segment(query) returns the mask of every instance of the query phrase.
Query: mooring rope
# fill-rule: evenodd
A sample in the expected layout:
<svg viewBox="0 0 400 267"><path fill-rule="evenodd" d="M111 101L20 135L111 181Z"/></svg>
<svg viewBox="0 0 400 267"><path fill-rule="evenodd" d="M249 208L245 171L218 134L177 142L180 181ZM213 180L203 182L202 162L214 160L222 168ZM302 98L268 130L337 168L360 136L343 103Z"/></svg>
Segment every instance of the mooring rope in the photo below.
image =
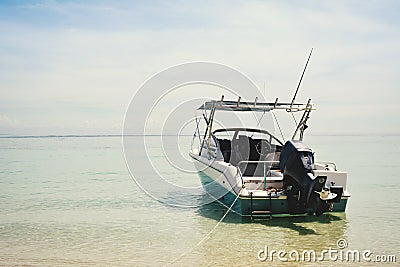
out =
<svg viewBox="0 0 400 267"><path fill-rule="evenodd" d="M184 253L174 260L166 265L167 266L171 265L175 263L190 253L204 242L215 230L224 219L231 210L234 205L239 197L239 192L236 197L235 199L228 209L218 222L208 234L202 239L190 250Z"/></svg>

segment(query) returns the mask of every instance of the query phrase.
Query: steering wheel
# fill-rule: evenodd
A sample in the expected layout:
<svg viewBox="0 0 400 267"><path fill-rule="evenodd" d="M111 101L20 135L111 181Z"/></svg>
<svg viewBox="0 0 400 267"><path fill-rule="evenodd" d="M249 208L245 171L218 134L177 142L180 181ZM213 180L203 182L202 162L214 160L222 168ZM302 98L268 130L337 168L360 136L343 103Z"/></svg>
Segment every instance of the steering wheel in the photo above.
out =
<svg viewBox="0 0 400 267"><path fill-rule="evenodd" d="M257 142L256 149L257 153L258 153L262 156L267 156L268 152L269 154L271 150L271 146L269 142L265 140L261 140L258 144Z"/></svg>

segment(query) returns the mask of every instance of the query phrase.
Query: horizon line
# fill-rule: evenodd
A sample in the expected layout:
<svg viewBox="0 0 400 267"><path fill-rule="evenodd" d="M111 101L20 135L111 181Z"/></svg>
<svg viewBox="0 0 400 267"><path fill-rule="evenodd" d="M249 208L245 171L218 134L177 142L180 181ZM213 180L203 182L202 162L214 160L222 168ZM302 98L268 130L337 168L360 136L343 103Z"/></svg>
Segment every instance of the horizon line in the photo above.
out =
<svg viewBox="0 0 400 267"><path fill-rule="evenodd" d="M45 135L26 135L0 134L0 139L13 138L79 138L102 137L121 137L125 136L130 137L153 136L193 136L193 134L73 134L57 135L53 134ZM362 133L334 133L330 134L310 134L307 136L400 136L400 133L368 133L370 134Z"/></svg>

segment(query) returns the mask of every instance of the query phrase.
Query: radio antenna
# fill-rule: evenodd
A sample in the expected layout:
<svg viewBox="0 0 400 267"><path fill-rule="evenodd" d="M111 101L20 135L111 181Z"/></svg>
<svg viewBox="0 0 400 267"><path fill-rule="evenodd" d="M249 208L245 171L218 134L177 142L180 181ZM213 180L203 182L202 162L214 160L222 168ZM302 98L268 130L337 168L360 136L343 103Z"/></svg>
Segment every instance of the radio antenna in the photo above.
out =
<svg viewBox="0 0 400 267"><path fill-rule="evenodd" d="M306 63L302 74L297 87L295 93L291 102L290 109L291 110L293 105L299 89L304 75L308 64L313 51L313 48L312 48L309 55Z"/></svg>

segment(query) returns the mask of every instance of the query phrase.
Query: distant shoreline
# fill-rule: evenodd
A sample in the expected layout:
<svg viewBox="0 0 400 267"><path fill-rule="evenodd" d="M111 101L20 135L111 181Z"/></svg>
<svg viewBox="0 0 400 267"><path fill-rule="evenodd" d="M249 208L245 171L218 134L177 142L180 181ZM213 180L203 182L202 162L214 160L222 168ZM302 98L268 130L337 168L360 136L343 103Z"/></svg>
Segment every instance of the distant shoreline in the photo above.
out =
<svg viewBox="0 0 400 267"><path fill-rule="evenodd" d="M151 136L178 136L176 135L161 135L149 134L145 135L137 134L124 135L120 134L98 134L84 135L86 134L78 135L8 135L2 134L1 136L0 134L0 138L82 138L103 137L117 137L128 136L132 137ZM192 136L192 134L187 134L189 135L178 135L181 136Z"/></svg>
<svg viewBox="0 0 400 267"><path fill-rule="evenodd" d="M120 138L124 136L127 137L132 137L155 136L194 136L191 134L183 134L179 135L171 134L166 134L162 135L158 134L145 134L147 135L139 134L131 134L127 135L117 134L85 134L79 135L75 134L65 135L16 135L0 134L0 139L10 139L27 138L25 139L34 138L86 138L109 137L118 137ZM376 133L376 134L370 133L372 134L311 134L307 136L328 136L326 137L333 136L348 136L350 137L352 136L369 137L367 136L374 137L400 136L400 134L395 134L391 133L385 134L380 134Z"/></svg>

